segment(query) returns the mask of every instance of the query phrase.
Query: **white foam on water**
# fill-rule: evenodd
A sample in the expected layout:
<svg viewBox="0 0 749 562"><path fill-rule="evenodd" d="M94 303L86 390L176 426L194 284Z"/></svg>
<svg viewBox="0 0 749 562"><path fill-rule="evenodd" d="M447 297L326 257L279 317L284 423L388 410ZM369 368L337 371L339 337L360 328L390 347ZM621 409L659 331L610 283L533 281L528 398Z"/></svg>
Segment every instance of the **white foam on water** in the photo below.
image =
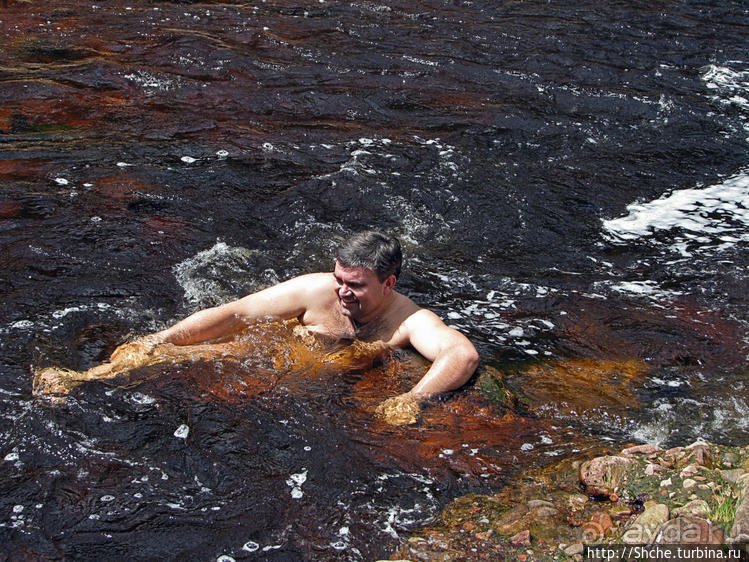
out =
<svg viewBox="0 0 749 562"><path fill-rule="evenodd" d="M717 92L715 98L719 101L725 104L735 105L745 110L749 110L749 71L736 71L726 66L711 65L702 68L702 78L708 88Z"/></svg>
<svg viewBox="0 0 749 562"><path fill-rule="evenodd" d="M307 479L307 470L302 468L302 472L299 473L291 474L289 479L286 480L286 484L291 488L291 497L294 499L301 499L304 494L301 488Z"/></svg>
<svg viewBox="0 0 749 562"><path fill-rule="evenodd" d="M242 550L249 552L255 552L260 549L260 545L256 542L252 541L248 541L242 546Z"/></svg>
<svg viewBox="0 0 749 562"><path fill-rule="evenodd" d="M173 271L177 281L183 289L187 300L198 308L204 308L244 296L231 290L232 281L236 280L245 283L248 276L262 278L262 282L253 289L258 290L280 281L274 269L259 271L256 262L260 254L247 248L230 246L219 240L214 246L195 255L174 266Z"/></svg>
<svg viewBox="0 0 749 562"><path fill-rule="evenodd" d="M124 78L133 82L147 91L157 91L164 92L175 89L177 87L177 83L172 80L155 76L155 75L143 70L140 70L124 75Z"/></svg>
<svg viewBox="0 0 749 562"><path fill-rule="evenodd" d="M672 238L671 246L687 258L693 250L687 248L703 248L709 244L717 250L724 249L742 241L749 241L749 171L742 172L716 185L703 188L677 190L652 201L632 204L627 207L628 215L603 221L604 236L615 242L625 242L653 236L657 231L665 231L679 228L680 232Z"/></svg>
<svg viewBox="0 0 749 562"><path fill-rule="evenodd" d="M182 439L186 439L188 437L190 429L188 428L190 427L185 424L181 424L174 432L174 437Z"/></svg>

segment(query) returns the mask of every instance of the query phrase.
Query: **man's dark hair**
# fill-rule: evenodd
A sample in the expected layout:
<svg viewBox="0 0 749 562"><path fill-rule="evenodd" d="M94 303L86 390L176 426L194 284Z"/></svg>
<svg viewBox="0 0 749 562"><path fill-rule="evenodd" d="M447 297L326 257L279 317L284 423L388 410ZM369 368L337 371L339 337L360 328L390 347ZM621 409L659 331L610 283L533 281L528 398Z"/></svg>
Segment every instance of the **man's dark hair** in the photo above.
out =
<svg viewBox="0 0 749 562"><path fill-rule="evenodd" d="M401 245L397 239L377 231L365 231L352 236L342 243L336 251L336 259L342 267L358 267L370 269L375 272L380 282L382 282L391 275L399 276L401 271L402 259Z"/></svg>

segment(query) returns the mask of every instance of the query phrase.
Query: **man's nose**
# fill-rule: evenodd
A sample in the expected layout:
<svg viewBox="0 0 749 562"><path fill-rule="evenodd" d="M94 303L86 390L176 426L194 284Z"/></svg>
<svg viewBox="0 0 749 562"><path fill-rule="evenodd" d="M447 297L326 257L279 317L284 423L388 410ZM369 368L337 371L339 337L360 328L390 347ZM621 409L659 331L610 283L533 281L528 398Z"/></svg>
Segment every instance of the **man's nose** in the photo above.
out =
<svg viewBox="0 0 749 562"><path fill-rule="evenodd" d="M343 296L346 295L350 294L351 292L350 288L345 284L342 284L339 289L339 294Z"/></svg>

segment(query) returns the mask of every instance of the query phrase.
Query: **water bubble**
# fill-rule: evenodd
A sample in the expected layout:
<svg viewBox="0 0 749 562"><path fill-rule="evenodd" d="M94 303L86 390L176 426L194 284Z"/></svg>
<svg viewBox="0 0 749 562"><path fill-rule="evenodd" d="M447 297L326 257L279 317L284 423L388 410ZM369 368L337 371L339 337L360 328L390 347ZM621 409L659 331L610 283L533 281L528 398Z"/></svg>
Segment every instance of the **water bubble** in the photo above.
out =
<svg viewBox="0 0 749 562"><path fill-rule="evenodd" d="M216 156L217 156L220 158L225 158L229 156L229 152L223 149L216 152Z"/></svg>
<svg viewBox="0 0 749 562"><path fill-rule="evenodd" d="M216 560L216 562L235 562L234 558L228 555L220 555Z"/></svg>
<svg viewBox="0 0 749 562"><path fill-rule="evenodd" d="M198 160L194 158L189 156L183 156L182 158L181 156L181 161L188 164L193 163L197 161Z"/></svg>
<svg viewBox="0 0 749 562"><path fill-rule="evenodd" d="M68 185L69 183L69 181L67 179L63 178L55 178L54 182L55 181L58 185Z"/></svg>
<svg viewBox="0 0 749 562"><path fill-rule="evenodd" d="M114 496L110 495L105 495L100 498L100 501L105 502L110 502L114 500L115 498Z"/></svg>
<svg viewBox="0 0 749 562"><path fill-rule="evenodd" d="M14 461L19 460L19 456L17 452L12 452L7 454L4 458L4 460L10 462Z"/></svg>
<svg viewBox="0 0 749 562"><path fill-rule="evenodd" d="M257 543L253 541L248 541L242 546L242 550L249 552L256 552L260 548L258 543Z"/></svg>

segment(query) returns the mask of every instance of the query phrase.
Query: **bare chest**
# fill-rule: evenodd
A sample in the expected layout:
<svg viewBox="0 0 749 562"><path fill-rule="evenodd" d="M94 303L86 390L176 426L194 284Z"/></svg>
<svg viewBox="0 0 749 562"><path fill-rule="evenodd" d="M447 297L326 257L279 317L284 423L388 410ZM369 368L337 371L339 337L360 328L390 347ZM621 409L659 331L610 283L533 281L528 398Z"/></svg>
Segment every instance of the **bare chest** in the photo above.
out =
<svg viewBox="0 0 749 562"><path fill-rule="evenodd" d="M392 325L388 318L377 318L365 324L359 324L343 314L337 307L333 307L324 314L306 315L301 319L303 324L311 331L338 339L357 339L365 341L379 341L390 342L396 327Z"/></svg>

